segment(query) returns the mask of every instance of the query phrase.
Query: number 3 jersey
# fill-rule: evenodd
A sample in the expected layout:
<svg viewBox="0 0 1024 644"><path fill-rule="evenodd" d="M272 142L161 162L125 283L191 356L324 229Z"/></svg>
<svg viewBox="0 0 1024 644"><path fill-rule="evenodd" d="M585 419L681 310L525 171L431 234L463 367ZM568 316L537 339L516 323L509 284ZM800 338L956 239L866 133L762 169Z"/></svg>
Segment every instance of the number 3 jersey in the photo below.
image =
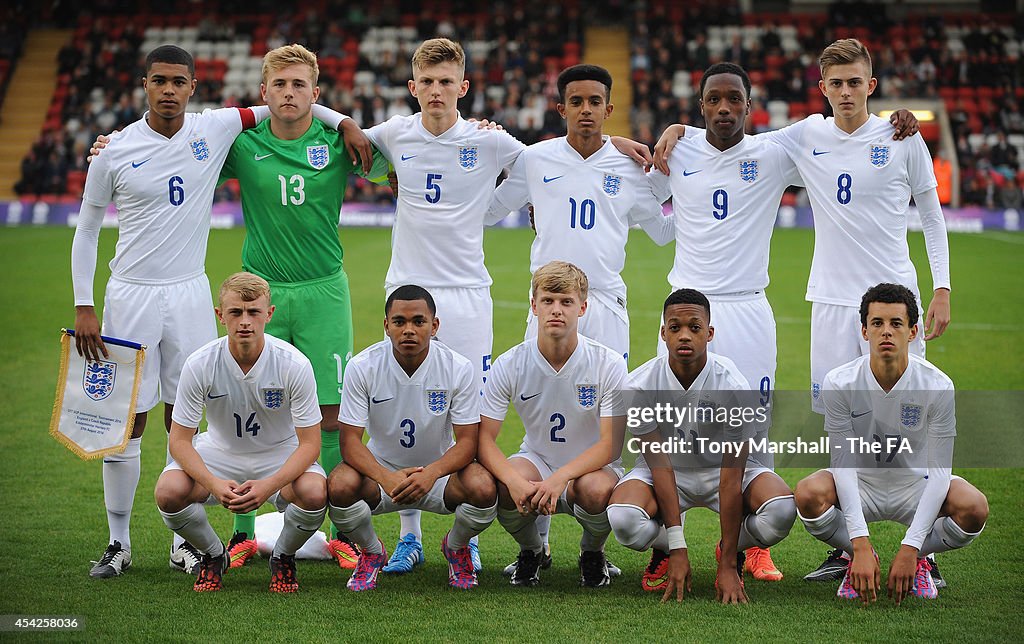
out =
<svg viewBox="0 0 1024 644"><path fill-rule="evenodd" d="M687 287L697 289L708 295L732 294L764 290L769 282L768 270L770 242L782 195L789 185L803 185L796 167L781 147L757 137L746 136L732 148L721 152L708 142L704 131L686 126L687 138L680 139L669 157L670 177L653 170L648 176L659 202L672 197L675 226L675 258L668 282L675 288Z"/></svg>
<svg viewBox="0 0 1024 644"><path fill-rule="evenodd" d="M391 339L385 339L365 349L351 359L346 368L339 418L342 423L366 429L369 436L367 447L374 457L398 468L427 465L439 459L454 444L453 425L471 425L479 422L479 388L472 363L439 341L431 341L427 357L410 377L395 359Z"/></svg>
<svg viewBox="0 0 1024 644"><path fill-rule="evenodd" d="M239 179L246 235L242 251L243 268L273 282L295 283L335 275L343 267L343 252L338 233L339 220L350 173L363 174L351 163L342 134L314 119L306 132L295 140L280 139L272 133L269 120L237 137L224 166L221 180L235 178ZM387 183L388 163L376 150L373 167L367 178L376 183Z"/></svg>
<svg viewBox="0 0 1024 644"><path fill-rule="evenodd" d="M172 419L186 428L198 427L205 407L210 440L223 449L240 454L261 452L284 447L291 448L299 444L295 429L315 426L322 420L316 396L316 385L310 362L303 354L289 344L270 335L265 335L265 345L258 359L248 373L244 373L229 352L228 337L222 337L207 344L192 354L185 362L178 387Z"/></svg>
<svg viewBox="0 0 1024 644"><path fill-rule="evenodd" d="M146 120L149 113L113 136L109 145L90 164L82 201L95 206L106 207L112 200L118 212L118 240L110 268L114 276L138 282L165 283L193 277L203 272L210 224L210 213L218 175L235 138L244 128L253 126L267 109L226 108L186 114L183 126L170 139L154 131Z"/></svg>
<svg viewBox="0 0 1024 644"><path fill-rule="evenodd" d="M504 421L510 401L525 426L525 435L520 449L537 454L553 469L559 469L599 441L601 417L625 416L622 397L627 371L621 355L603 345L584 336L578 336L578 346L559 371L555 371L540 352L536 338L530 339L510 349L494 362L484 390L480 415Z"/></svg>

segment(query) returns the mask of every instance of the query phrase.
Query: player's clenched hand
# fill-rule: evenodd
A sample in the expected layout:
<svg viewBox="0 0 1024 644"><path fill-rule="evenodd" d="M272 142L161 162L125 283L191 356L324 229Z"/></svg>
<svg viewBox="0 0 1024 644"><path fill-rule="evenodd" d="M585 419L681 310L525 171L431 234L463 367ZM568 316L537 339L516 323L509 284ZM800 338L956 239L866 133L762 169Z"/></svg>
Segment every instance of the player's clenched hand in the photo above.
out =
<svg viewBox="0 0 1024 644"><path fill-rule="evenodd" d="M716 580L716 596L717 600L724 604L744 604L748 603L747 597L735 566L719 564Z"/></svg>
<svg viewBox="0 0 1024 644"><path fill-rule="evenodd" d="M99 155L102 150L106 147L110 140L110 135L99 134L90 149L90 154L87 158L87 162L91 163L94 158ZM119 131L118 130L114 130L111 135Z"/></svg>
<svg viewBox="0 0 1024 644"><path fill-rule="evenodd" d="M691 566L688 559L687 550L684 548L671 551L669 558L667 584L665 592L662 597L661 603L668 602L675 593L677 602L682 602L685 592L692 592Z"/></svg>
<svg viewBox="0 0 1024 644"><path fill-rule="evenodd" d="M516 506L516 510L523 515L533 513L532 498L537 489L537 483L521 478L507 485L508 491Z"/></svg>
<svg viewBox="0 0 1024 644"><path fill-rule="evenodd" d="M371 143L353 119L350 118L343 120L339 127L343 137L347 151L353 164L361 166L364 173L369 173L372 167L372 152Z"/></svg>
<svg viewBox="0 0 1024 644"><path fill-rule="evenodd" d="M681 125L675 124L666 128L656 144L654 150L653 161L654 167L667 176L670 174L668 166L668 159L671 153L678 141L683 135L685 127Z"/></svg>
<svg viewBox="0 0 1024 644"><path fill-rule="evenodd" d="M917 118L911 111L904 109L898 109L890 115L890 121L893 125L895 129L893 136L893 140L901 140L915 134L919 131L919 122Z"/></svg>
<svg viewBox="0 0 1024 644"><path fill-rule="evenodd" d="M870 552L864 553L857 553L855 548L849 571L851 584L865 605L873 603L877 600L877 593L880 588L880 568L876 559Z"/></svg>
<svg viewBox="0 0 1024 644"><path fill-rule="evenodd" d="M239 484L233 480L216 479L213 484L209 486L209 491L218 501L223 506L230 509L230 505L238 500L239 496L236 492Z"/></svg>
<svg viewBox="0 0 1024 644"><path fill-rule="evenodd" d="M645 168L649 167L653 162L650 150L647 145L630 139L618 136L612 136L610 139L614 147L621 153L627 156L639 165Z"/></svg>
<svg viewBox="0 0 1024 644"><path fill-rule="evenodd" d="M399 504L409 504L417 502L429 492L439 477L433 475L428 471L422 468L418 468L421 470L407 476L394 490L394 494L391 495L394 503Z"/></svg>
<svg viewBox="0 0 1024 644"><path fill-rule="evenodd" d="M544 515L551 515L555 514L558 500L566 489L568 482L561 479L554 475L537 484L537 488L532 498L531 505L535 512Z"/></svg>
<svg viewBox="0 0 1024 644"><path fill-rule="evenodd" d="M890 567L890 571L887 584L889 597L894 599L896 605L900 605L902 601L910 591L913 585L917 566L917 549L902 544Z"/></svg>
<svg viewBox="0 0 1024 644"><path fill-rule="evenodd" d="M950 306L950 290L943 288L939 288L934 291L933 297L928 307L925 322L925 341L929 341L941 336L949 325L951 319Z"/></svg>
<svg viewBox="0 0 1024 644"><path fill-rule="evenodd" d="M76 306L75 343L78 354L90 360L97 360L101 358L110 356L100 335L100 325L93 306Z"/></svg>
<svg viewBox="0 0 1024 644"><path fill-rule="evenodd" d="M384 475L379 483L384 491L393 499L398 488L408 476L423 469L422 467L407 467Z"/></svg>
<svg viewBox="0 0 1024 644"><path fill-rule="evenodd" d="M227 506L230 511L237 513L246 513L259 509L269 498L273 494L278 491L265 479L258 480L248 480L235 487L235 493L240 496Z"/></svg>

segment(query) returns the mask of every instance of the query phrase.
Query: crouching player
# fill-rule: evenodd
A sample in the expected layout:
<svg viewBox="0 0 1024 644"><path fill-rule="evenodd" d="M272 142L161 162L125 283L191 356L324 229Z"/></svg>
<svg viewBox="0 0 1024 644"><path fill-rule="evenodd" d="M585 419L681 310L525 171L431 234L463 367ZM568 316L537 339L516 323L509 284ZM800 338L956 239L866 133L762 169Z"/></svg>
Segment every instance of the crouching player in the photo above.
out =
<svg viewBox="0 0 1024 644"><path fill-rule="evenodd" d="M987 497L965 480L951 474L953 446L956 431L953 383L942 371L909 350L918 333L919 311L915 294L905 286L881 283L865 292L860 305L861 331L870 353L828 372L821 393L825 409L825 428L830 438L831 468L817 472L797 483L796 496L800 517L810 534L836 548L853 554L837 596L873 603L880 588L880 566L870 540L867 523L889 519L909 526L890 567L887 585L889 595L899 604L908 594L925 599L938 597L926 555L966 546L982 531L988 516Z"/></svg>
<svg viewBox="0 0 1024 644"><path fill-rule="evenodd" d="M320 414L313 371L309 360L291 345L263 332L273 313L268 282L254 274L242 272L232 275L221 285L216 313L228 335L206 344L186 359L176 397L168 446L172 459L158 479L155 496L164 524L195 547L202 554L194 590L198 592L219 591L228 561L227 550L209 523L203 503L218 502L236 514L254 511L268 501L284 513L284 524L270 561L272 592L297 592L294 554L320 526L326 513L326 484L324 471L316 461L320 447ZM209 429L191 441L205 410Z"/></svg>
<svg viewBox="0 0 1024 644"><path fill-rule="evenodd" d="M679 601L691 587L689 562L683 531L682 513L693 507L706 507L720 514L721 538L716 553L718 560L716 594L723 603L747 603L742 581L743 551L752 547L769 548L789 534L796 515L792 492L781 478L771 470L747 460L757 397L731 360L707 351L707 345L714 335L709 301L701 292L691 289L678 289L665 300L661 333L669 354L651 359L628 376L629 406L651 407L665 403L686 414L681 422L661 423L639 417L628 425L642 452L633 470L616 486L608 508L608 518L616 538L622 545L641 552L653 547L651 561L641 581L645 591L663 591L663 602L675 594ZM668 440L684 448L670 455L646 447ZM743 447L728 453L712 448L713 444L725 446L725 441ZM723 421L720 411L727 411L734 421Z"/></svg>
<svg viewBox="0 0 1024 644"><path fill-rule="evenodd" d="M466 590L478 585L468 541L488 527L496 514L496 489L493 477L474 459L477 452L480 389L474 365L442 343L432 341L440 326L432 296L420 286L407 285L396 288L386 300L384 327L388 338L361 351L348 364L340 411L342 462L331 472L329 480L329 516L339 532L357 544L361 552L347 586L353 592L376 588L378 574L389 558L372 524L371 515L413 509L455 515L453 527L441 541L441 550L449 564L449 586ZM361 442L364 430L370 435L368 444Z"/></svg>
<svg viewBox="0 0 1024 644"><path fill-rule="evenodd" d="M610 580L604 545L610 532L606 511L609 496L623 471L617 456L621 448L624 413L621 403L621 390L625 383L626 367L621 354L578 333L578 324L587 307L588 280L584 272L572 264L555 260L535 270L532 280L531 310L538 322L538 335L508 350L494 362L483 394L479 459L499 480L498 520L521 546L511 584L517 587L538 585L543 543L535 521L537 515L573 514L583 527L579 564L582 587L606 587ZM522 421L526 432L520 451L507 459L495 442L511 401Z"/></svg>

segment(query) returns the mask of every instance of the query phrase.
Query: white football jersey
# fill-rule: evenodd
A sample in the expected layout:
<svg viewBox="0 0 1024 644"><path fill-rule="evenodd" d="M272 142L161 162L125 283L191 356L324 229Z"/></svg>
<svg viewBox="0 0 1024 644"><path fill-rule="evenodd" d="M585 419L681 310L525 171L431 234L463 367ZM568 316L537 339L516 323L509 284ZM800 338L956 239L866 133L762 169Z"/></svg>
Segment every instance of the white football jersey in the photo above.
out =
<svg viewBox="0 0 1024 644"><path fill-rule="evenodd" d="M196 351L186 360L178 386L172 419L186 428L198 427L205 407L210 440L223 449L235 453L253 453L299 445L295 429L317 425L322 419L316 396L316 384L310 361L302 353L286 342L267 334L264 348L254 366L244 374L230 353L226 336L210 342Z"/></svg>
<svg viewBox="0 0 1024 644"><path fill-rule="evenodd" d="M529 146L517 159L507 180L498 187L488 211L488 224L529 203L534 207L537 234L531 248L531 273L552 260L572 262L586 273L591 288L607 291L625 300L626 286L620 275L623 268L629 227L637 223L658 243L668 243L674 233L671 219L664 216L641 167L614 148L607 136L601 149L584 160L563 136Z"/></svg>
<svg viewBox="0 0 1024 644"><path fill-rule="evenodd" d="M913 136L900 141L892 141L893 127L888 121L873 115L854 133L848 134L835 125L834 119L814 115L781 130L760 135L781 142L797 165L808 193L814 216L815 243L806 300L846 306L857 306L866 289L883 281L903 284L919 295L916 271L911 261L907 241L907 213L911 195L927 192L937 186L931 157L921 136ZM935 277L934 288L950 287L947 270Z"/></svg>
<svg viewBox="0 0 1024 644"><path fill-rule="evenodd" d="M830 435L830 444L839 439L839 452L833 447L833 465L848 466L856 464L859 477L881 479L894 476L918 478L928 476L928 441L956 436L954 387L950 378L927 360L911 354L907 370L890 392L886 393L879 385L870 367L870 355L862 356L829 372L824 379L821 394L825 409L825 429ZM852 451L847 438L861 439L867 443L879 444L879 453L868 453L863 447Z"/></svg>
<svg viewBox="0 0 1024 644"><path fill-rule="evenodd" d="M554 469L562 467L600 440L600 418L625 415L621 394L627 374L624 359L612 350L584 336L578 336L579 341L574 353L557 373L540 352L536 339L530 339L510 349L494 362L484 389L480 415L504 421L510 401L525 425L525 435L520 449L538 454Z"/></svg>
<svg viewBox="0 0 1024 644"><path fill-rule="evenodd" d="M694 288L708 295L737 293L764 290L769 282L768 270L770 242L781 198L787 186L802 184L795 165L782 147L762 138L746 136L736 145L725 151L720 151L709 143L704 135L679 139L668 161L671 173L668 177L655 170L648 175L657 198L662 201L672 197L675 226L675 261L668 279L673 288Z"/></svg>
<svg viewBox="0 0 1024 644"><path fill-rule="evenodd" d="M484 217L499 174L510 167L525 146L505 131L482 129L460 117L452 127L439 136L435 136L423 127L421 113L408 116L396 116L365 131L369 139L392 163L398 178L399 190L395 223L393 228L391 262L386 278L386 289L412 283L425 287L455 287L472 288L489 286L492 281L484 265L483 239Z"/></svg>
<svg viewBox="0 0 1024 644"><path fill-rule="evenodd" d="M169 139L154 131L144 117L112 136L109 146L90 163L82 201L105 208L112 200L118 212L118 241L110 267L112 275L134 281L159 283L177 281L204 272L212 202L220 171L235 138L245 127L252 127L257 121L257 114L246 108L224 108L198 113L186 113L183 127Z"/></svg>
<svg viewBox="0 0 1024 644"><path fill-rule="evenodd" d="M688 389L684 388L670 368L668 356L659 356L651 359L630 373L627 382L627 405L632 409L657 409L659 405L667 404L686 412L681 423L665 417L660 425L655 418L645 419L639 416L634 422L627 423L628 432L638 437L659 429L662 441L677 438L688 442L692 454L672 453L670 458L676 471L683 473L695 467L721 468L722 453L711 454L712 448L703 448L698 438L713 442L745 440L753 436L754 427L750 423L706 422L712 419L711 409L716 417L725 411L750 407L752 398L747 380L729 358L708 351L706 365ZM696 410L706 410L709 414L706 418L697 414ZM646 462L639 456L637 465L646 466Z"/></svg>
<svg viewBox="0 0 1024 644"><path fill-rule="evenodd" d="M399 467L424 466L436 461L454 444L453 425L468 425L479 423L479 386L473 366L469 361L439 341L432 341L426 358L412 376L407 375L394 357L391 339L386 339L370 346L352 358L346 368L339 418L342 423L364 428L369 436L368 449L377 458Z"/></svg>

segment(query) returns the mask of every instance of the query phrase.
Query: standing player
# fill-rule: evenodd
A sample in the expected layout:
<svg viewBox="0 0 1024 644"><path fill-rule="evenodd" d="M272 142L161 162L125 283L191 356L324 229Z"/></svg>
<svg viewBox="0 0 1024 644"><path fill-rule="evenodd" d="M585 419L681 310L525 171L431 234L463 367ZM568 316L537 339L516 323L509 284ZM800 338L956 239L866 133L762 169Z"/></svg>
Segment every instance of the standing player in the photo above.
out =
<svg viewBox="0 0 1024 644"><path fill-rule="evenodd" d="M270 562L272 592L289 593L298 591L294 554L319 528L326 513L326 477L318 463L320 416L313 373L309 360L292 346L264 332L274 312L267 281L245 272L232 275L221 285L217 315L227 329L227 336L210 342L187 358L177 393L169 442L172 462L168 464L157 483L155 497L165 524L203 553L194 590L200 592L220 591L222 575L228 564L227 550L209 523L203 503L218 502L234 512L252 512L269 500L285 516ZM192 440L205 410L209 429Z"/></svg>
<svg viewBox="0 0 1024 644"><path fill-rule="evenodd" d="M707 419L693 413L684 423L672 425L640 421L629 430L640 439L641 455L633 469L615 488L607 513L617 541L641 552L653 546L651 561L641 581L644 591L664 591L663 602L675 592L679 601L690 587L690 569L682 524L682 513L692 507L706 507L720 513L721 537L716 554L718 561L715 592L722 603L747 603L742 581L744 550L755 546L766 549L782 540L789 533L796 515L792 492L777 474L746 456L755 430L749 420L766 406L749 388L748 381L729 358L706 351L716 332L711 323L711 304L704 295L694 289L679 289L665 300L661 336L669 351L645 363L629 375L630 405L649 410L666 403L682 411L725 410L732 416L739 410L736 420ZM644 449L666 439L688 439L691 456ZM744 441L742 451L727 453L701 447L701 439L725 446L725 441Z"/></svg>
<svg viewBox="0 0 1024 644"><path fill-rule="evenodd" d="M267 332L299 348L311 361L317 381L317 396L325 422L322 429L321 465L329 472L340 460L337 419L344 368L354 349L348 279L343 266L343 250L338 237L338 220L349 174L355 171L378 183L387 183L387 161L376 152L369 174L358 168L346 152L345 136L313 118L312 108L319 96L317 59L303 45L293 44L274 49L264 56L261 96L270 109L271 119L237 137L224 165L220 179L237 178L240 182L242 206L247 232L242 252L243 268L271 282L279 312L270 323ZM237 516L230 547L232 568L241 566L256 552L254 515ZM355 554L349 545L335 538L328 545L343 567L354 567Z"/></svg>
<svg viewBox="0 0 1024 644"><path fill-rule="evenodd" d="M394 290L386 301L384 326L388 339L374 344L353 358L347 371L341 409L344 461L329 475L330 518L340 532L353 540L360 548L358 563L347 585L351 591L375 589L378 573L388 558L372 524L371 516L410 507L442 514L455 513L454 525L441 541L442 552L449 564L449 585L464 590L478 585L468 541L488 527L496 515L495 480L475 459L479 426L479 387L471 363L441 342L433 342L439 327L434 300L424 288L407 284ZM362 444L363 432L369 433L369 443Z"/></svg>
<svg viewBox="0 0 1024 644"><path fill-rule="evenodd" d="M673 240L673 221L663 216L660 203L655 200L641 167L617 150L602 133L603 123L611 114L614 106L609 102L612 80L607 70L593 65L578 65L562 70L557 82L559 97L558 110L567 127L567 136L533 144L518 158L508 179L496 189L487 214L488 225L529 203L533 205L537 235L531 247L531 273L552 260L563 260L580 266L592 284L588 302L588 315L580 320L580 332L615 350L623 359L629 355L629 321L626 306L626 286L620 274L625 263L625 247L630 226L638 223L659 246ZM531 309L526 338L537 336L537 320Z"/></svg>
<svg viewBox="0 0 1024 644"><path fill-rule="evenodd" d="M100 325L94 308L93 291L99 232L108 203L117 204L119 235L104 302L103 334L132 339L149 347L142 375L132 436L124 453L106 457L103 464L104 497L111 543L90 571L91 577L105 578L119 575L131 565L130 515L140 475L141 440L149 411L162 399L165 404L165 424L169 429L178 380L186 358L196 349L217 336L209 285L204 269L212 200L217 174L236 135L265 117L267 108L207 110L201 114L184 112L196 86L193 56L179 47L165 44L147 54L144 83L149 109L143 117L113 138L109 149L94 160L89 169L71 254L76 311L76 349L88 359L100 359L108 354L100 338ZM172 556L172 566L191 567L177 549Z"/></svg>
<svg viewBox="0 0 1024 644"><path fill-rule="evenodd" d="M621 448L623 414L621 395L627 369L619 353L578 333L579 319L588 309L588 280L583 271L568 262L554 261L537 268L533 273L531 307L539 334L510 349L496 360L483 394L478 460L500 481L498 520L521 546L511 584L515 586L537 586L543 545L535 520L537 515L573 514L583 528L579 561L581 586L600 587L609 585L609 571L603 548L610 530L606 510L609 496L622 473L618 453ZM526 427L520 451L507 459L495 442L511 402Z"/></svg>
<svg viewBox="0 0 1024 644"><path fill-rule="evenodd" d="M673 292L686 287L701 291L716 308L714 354L731 359L752 390L759 392L760 404L769 408L777 361L776 329L773 311L764 292L769 282L768 267L771 237L781 198L787 186L801 183L799 173L783 148L762 137L744 136L745 121L750 109L750 80L744 69L730 62L709 66L700 81L700 104L708 130L685 129L690 138L680 139L667 161L671 175L654 172L648 175L660 202L672 197L675 225L675 259L668 279ZM778 582L783 578L767 550L755 546L745 553L745 567L756 579ZM750 457L768 467L774 466L769 453ZM759 437L767 437L770 419L758 428ZM666 355L665 345L659 341L658 355Z"/></svg>
<svg viewBox="0 0 1024 644"><path fill-rule="evenodd" d="M909 526L889 569L887 588L897 605L909 594L923 598L937 598L937 590L926 555L969 545L981 532L989 515L986 497L966 480L951 474L953 447L956 431L953 383L944 373L909 349L918 332L918 295L905 286L882 283L867 290L860 303L861 334L870 352L830 371L824 379L820 397L825 407L825 428L831 443L831 469L818 471L797 484L796 498L802 522L813 536L852 556L837 594L846 599L860 599L866 604L874 602L881 587L879 562L870 541L867 523L891 519Z"/></svg>

